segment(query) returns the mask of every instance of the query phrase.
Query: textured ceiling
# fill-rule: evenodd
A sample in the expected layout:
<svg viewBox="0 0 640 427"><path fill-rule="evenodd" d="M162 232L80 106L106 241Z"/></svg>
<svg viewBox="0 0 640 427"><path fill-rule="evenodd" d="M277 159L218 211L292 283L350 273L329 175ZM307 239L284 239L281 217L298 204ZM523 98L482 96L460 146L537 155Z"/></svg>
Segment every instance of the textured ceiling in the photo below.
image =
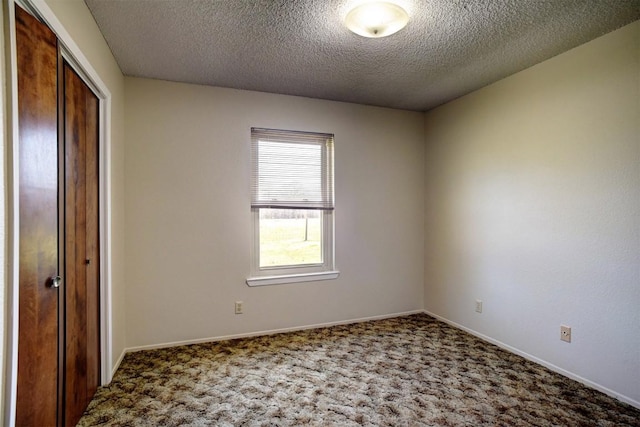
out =
<svg viewBox="0 0 640 427"><path fill-rule="evenodd" d="M341 23L349 8L361 0L85 0L125 75L318 98L413 110L424 111L477 89L616 29L640 18L640 0L392 0L405 8L411 17L408 26L396 34L385 38L367 39L352 33Z"/></svg>

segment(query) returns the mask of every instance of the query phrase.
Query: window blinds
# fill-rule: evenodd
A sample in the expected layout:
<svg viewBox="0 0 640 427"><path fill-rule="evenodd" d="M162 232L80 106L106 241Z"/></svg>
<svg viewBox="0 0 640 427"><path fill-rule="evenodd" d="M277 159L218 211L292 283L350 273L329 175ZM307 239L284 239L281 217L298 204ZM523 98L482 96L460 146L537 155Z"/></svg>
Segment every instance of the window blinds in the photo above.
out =
<svg viewBox="0 0 640 427"><path fill-rule="evenodd" d="M251 157L252 167L251 204L252 208L321 209L330 210L334 209L333 155L333 134L327 134L257 128L251 128Z"/></svg>

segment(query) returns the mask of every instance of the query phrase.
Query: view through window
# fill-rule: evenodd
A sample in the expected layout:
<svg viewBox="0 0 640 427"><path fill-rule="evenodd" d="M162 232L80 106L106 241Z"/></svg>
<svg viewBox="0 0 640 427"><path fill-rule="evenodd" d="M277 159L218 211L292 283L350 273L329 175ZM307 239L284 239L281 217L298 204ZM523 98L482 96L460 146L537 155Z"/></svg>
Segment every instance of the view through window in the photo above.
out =
<svg viewBox="0 0 640 427"><path fill-rule="evenodd" d="M260 267L268 267L313 264L322 264L323 260L322 251L322 212L315 210L277 209L260 209Z"/></svg>

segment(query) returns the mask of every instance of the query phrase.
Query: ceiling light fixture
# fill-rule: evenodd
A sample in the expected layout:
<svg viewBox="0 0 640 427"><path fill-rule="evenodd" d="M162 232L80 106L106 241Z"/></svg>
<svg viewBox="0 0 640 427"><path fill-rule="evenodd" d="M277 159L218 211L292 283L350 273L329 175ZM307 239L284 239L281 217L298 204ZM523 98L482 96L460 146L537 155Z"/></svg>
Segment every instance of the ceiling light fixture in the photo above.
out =
<svg viewBox="0 0 640 427"><path fill-rule="evenodd" d="M400 6L389 2L378 1L361 4L349 11L345 18L346 26L353 32L364 37L375 38L386 37L399 31L408 24L409 17L406 11Z"/></svg>

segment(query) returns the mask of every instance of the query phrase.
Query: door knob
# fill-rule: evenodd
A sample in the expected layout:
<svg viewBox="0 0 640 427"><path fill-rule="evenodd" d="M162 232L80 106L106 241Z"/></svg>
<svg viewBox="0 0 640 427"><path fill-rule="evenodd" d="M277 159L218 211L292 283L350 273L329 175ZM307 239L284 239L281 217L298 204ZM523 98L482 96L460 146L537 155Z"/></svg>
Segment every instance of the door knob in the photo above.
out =
<svg viewBox="0 0 640 427"><path fill-rule="evenodd" d="M62 280L60 276L55 276L51 278L52 285L51 283L51 287L53 288L59 288Z"/></svg>

